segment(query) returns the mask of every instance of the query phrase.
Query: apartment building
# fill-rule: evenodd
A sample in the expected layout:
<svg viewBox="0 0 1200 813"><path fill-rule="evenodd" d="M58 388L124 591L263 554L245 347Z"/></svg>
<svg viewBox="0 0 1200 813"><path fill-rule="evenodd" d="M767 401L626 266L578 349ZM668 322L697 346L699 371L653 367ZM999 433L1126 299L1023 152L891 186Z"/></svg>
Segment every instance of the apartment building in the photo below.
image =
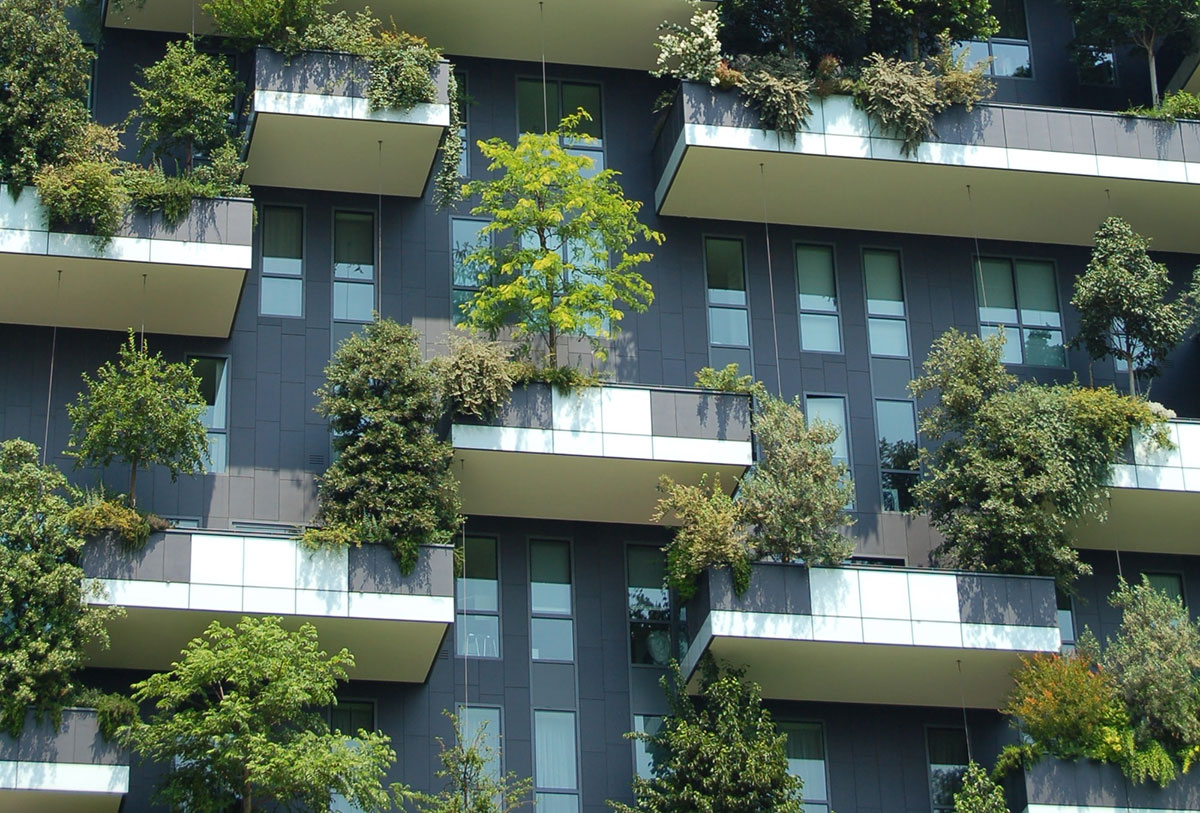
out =
<svg viewBox="0 0 1200 813"><path fill-rule="evenodd" d="M359 661L335 711L341 725L388 733L398 754L388 779L436 790L437 738L451 735L443 710L458 710L503 739L503 768L534 779L539 813L599 813L609 800L632 801L631 777L650 770L651 756L625 732L653 730L668 708L658 681L674 656L690 674L705 652L746 668L784 731L809 811L937 813L953 806L944 781L972 756L984 763L1016 735L998 712L1021 654L1057 651L1086 624L1103 637L1120 619L1105 601L1120 574L1147 573L1189 601L1200 594L1195 518L1200 517L1200 347L1188 339L1173 354L1152 395L1174 411L1172 452L1141 452L1116 470L1108 523L1081 528L1077 544L1095 572L1065 601L1048 578L955 573L929 567L937 537L923 518L906 514L917 473L879 452L884 442L919 441L907 384L944 330L1006 334L1009 370L1026 379L1124 384L1125 373L1066 346L1079 322L1069 301L1098 223L1110 214L1128 218L1181 283L1200 256L1200 124L1123 118L1112 111L1147 101L1145 60L1119 50L1102 76L1081 77L1065 51L1073 32L1066 7L1051 0L1008 0L1008 31L986 43L998 91L974 111L948 110L916 156L906 156L844 96L821 99L795 142L763 128L735 92L653 78L655 24L691 14L679 1L383 0L374 11L445 49L438 101L402 114L368 115L353 60L323 53L285 59L265 49L230 57L245 84L249 200L200 201L179 227L136 217L103 253L78 236L47 231L33 190L0 201L0 438L46 439L50 457L68 472L66 404L134 326L170 359L196 359L207 399L213 471L176 482L157 470L138 484L140 502L176 523L136 557L98 544L87 549L84 568L126 612L85 677L112 690L166 667L209 622L258 613L312 619L326 648L350 647ZM466 570L456 579L450 548L424 548L414 574L402 575L386 551L370 546L314 555L291 538L316 512L315 478L330 464L330 435L313 396L336 344L378 312L419 330L428 356L436 355L474 283L454 259L477 238L481 220L465 209L437 209L429 177L450 118L450 71L471 100L463 107L466 142L539 130L561 111L586 108L596 140L584 148L598 165L618 170L627 197L645 202L641 220L667 236L643 272L656 297L646 314L630 314L609 352L607 384L566 395L540 384L522 388L495 422L450 427L464 507ZM693 388L696 370L733 363L842 430L834 452L853 474L856 557L838 569L756 562L750 592L735 596L727 573L711 572L686 604L663 589L665 528L650 522L658 477L721 472L730 483L755 461L747 399ZM58 734L34 726L21 740L0 739L0 809L152 811L152 786L166 766L141 763L102 741L88 712L71 710ZM135 105L129 82L172 41L205 24L194 3L150 0L143 6L100 10L91 110L100 123L120 123ZM1187 775L1165 790L1129 784L1115 767L1047 760L1011 787L1013 811L1200 810L1200 784ZM460 167L465 178L486 178L484 158L470 145ZM587 345L571 341L564 356L589 366ZM652 112L662 90L675 91L665 112Z"/></svg>

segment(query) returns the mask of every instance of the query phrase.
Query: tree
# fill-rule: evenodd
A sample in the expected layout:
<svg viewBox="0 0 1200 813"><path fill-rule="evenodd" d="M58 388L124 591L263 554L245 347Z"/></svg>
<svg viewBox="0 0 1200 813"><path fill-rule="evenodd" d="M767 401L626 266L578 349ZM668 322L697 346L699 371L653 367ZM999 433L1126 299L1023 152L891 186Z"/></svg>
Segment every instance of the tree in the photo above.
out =
<svg viewBox="0 0 1200 813"><path fill-rule="evenodd" d="M93 380L85 372L82 377L86 388L67 409L72 425L67 454L75 457L77 466L89 465L108 466L116 458L130 466L128 505L136 506L135 486L138 469L157 464L167 467L173 483L180 474L202 474L209 454L206 430L200 419L207 406L191 364L165 362L160 353L150 354L144 340L139 348L131 329L127 341L119 349L118 363L104 362Z"/></svg>
<svg viewBox="0 0 1200 813"><path fill-rule="evenodd" d="M1008 813L1003 789L996 784L978 763L971 761L963 778L962 790L954 794L954 813Z"/></svg>
<svg viewBox="0 0 1200 813"><path fill-rule="evenodd" d="M946 31L954 42L992 37L999 29L999 22L991 13L989 0L875 0L871 16L871 30L867 36L870 46L883 55L898 55L906 50L911 61L919 60L938 49L938 36Z"/></svg>
<svg viewBox="0 0 1200 813"><path fill-rule="evenodd" d="M514 771L499 776L500 754L486 742L486 721L478 728L468 743L463 734L462 722L458 716L446 711L454 731L454 745L448 749L440 737L436 738L442 751L439 756L442 765L435 777L446 780L443 789L435 794L417 791L403 784L393 785L392 789L397 799L421 813L507 813L531 804L532 779L518 779Z"/></svg>
<svg viewBox="0 0 1200 813"><path fill-rule="evenodd" d="M845 465L834 463L832 445L840 435L838 428L821 421L808 425L797 401L792 403L769 396L758 398L755 431L760 451L757 463L744 479L740 489L741 517L754 528L754 545L760 555L778 556L785 562L798 558L810 565L839 565L853 552L854 542L838 532L852 522L844 509L853 500L853 486Z"/></svg>
<svg viewBox="0 0 1200 813"><path fill-rule="evenodd" d="M66 480L56 467L39 465L37 446L22 440L0 442L0 704L0 731L19 736L30 706L38 716L56 716L76 688L72 675L85 663L84 647L109 644L104 622L118 614L116 610L88 604L99 592L94 582L86 580L79 563L84 542L72 528L67 516L70 507L64 495Z"/></svg>
<svg viewBox="0 0 1200 813"><path fill-rule="evenodd" d="M696 593L696 576L710 568L730 567L735 591L740 595L749 587L751 551L746 527L737 503L722 489L719 474L710 482L706 473L696 486L676 482L666 475L661 475L658 490L664 494L658 501L651 521L662 522L670 516L678 521L672 540L666 548L668 581L671 588L677 591L681 600L686 601Z"/></svg>
<svg viewBox="0 0 1200 813"><path fill-rule="evenodd" d="M139 120L137 131L141 154L149 153L158 161L177 150L182 150L185 170L191 170L196 151L209 152L222 148L230 139L229 114L233 107L237 86L232 72L220 56L197 52L193 37L182 41L168 43L164 57L141 71L144 84L130 83L140 104L130 115L129 121Z"/></svg>
<svg viewBox="0 0 1200 813"><path fill-rule="evenodd" d="M32 182L34 175L42 165L63 162L89 119L86 105L89 62L92 57L66 19L61 0L0 0L0 180L18 187Z"/></svg>
<svg viewBox="0 0 1200 813"><path fill-rule="evenodd" d="M153 704L155 712L118 732L140 756L172 767L155 790L158 801L175 809L222 811L237 803L243 812L258 806L328 810L332 794L340 794L361 810L374 811L391 807L381 779L396 757L385 734L360 730L354 736L331 730L321 711L336 702L335 689L354 665L354 658L345 648L331 657L319 648L316 628L307 623L294 632L282 628L278 617L244 618L232 629L214 621L201 636L192 640L169 672L159 673L132 685L134 701Z"/></svg>
<svg viewBox="0 0 1200 813"><path fill-rule="evenodd" d="M663 676L660 681L671 707L657 733L631 733L626 736L640 740L661 757L656 758L652 778L634 778L635 805L609 803L620 813L801 813L801 780L789 774L785 746L787 736L777 731L768 710L763 707L760 688L734 670L719 674L712 663L705 663L700 692L695 700L689 694L686 682L673 661L673 674Z"/></svg>
<svg viewBox="0 0 1200 813"><path fill-rule="evenodd" d="M636 312L644 312L654 298L651 286L633 269L651 259L649 252L628 252L637 239L661 244L664 236L638 222L636 215L642 203L626 199L613 169L595 170L592 157L571 153L564 144L588 140L579 123L591 118L583 111L565 117L557 130L544 134L522 133L515 147L498 138L477 143L496 177L471 182L463 188L464 194L480 198L471 213L489 218L478 247L465 260L465 266L481 268L478 290L464 308L467 325L493 335L510 326L516 339L540 338L548 367L556 367L559 336L576 336L589 339L597 355L603 357L602 341L615 333L624 314L616 305L622 302ZM492 234L506 235L508 241L492 246Z"/></svg>
<svg viewBox="0 0 1200 813"><path fill-rule="evenodd" d="M935 340L921 377L909 384L915 397L938 392L937 402L921 412L920 431L935 447L920 450L926 476L912 490L920 508L945 538L934 554L958 569L1053 576L1067 589L1076 576L1090 572L1071 545L1074 526L1086 516L1104 517L1104 499L1111 468L1134 429L1148 430L1155 443L1167 443L1165 426L1144 401L1104 389L1016 382L1001 363L1003 337L982 339L952 330Z"/></svg>
<svg viewBox="0 0 1200 813"><path fill-rule="evenodd" d="M867 30L872 13L870 0L729 0L719 5L722 24L721 39L727 52L757 55L781 54L814 62L829 53L845 56L853 41Z"/></svg>
<svg viewBox="0 0 1200 813"><path fill-rule="evenodd" d="M1069 0L1076 36L1073 44L1075 48L1106 52L1119 43L1130 43L1146 52L1150 78L1151 104L1158 105L1159 99L1156 60L1156 53L1167 37L1176 34L1194 34L1200 30L1200 3L1195 0Z"/></svg>
<svg viewBox="0 0 1200 813"><path fill-rule="evenodd" d="M403 572L410 572L417 560L419 544L450 544L460 523L457 484L449 469L454 448L434 433L442 410L437 376L421 358L419 336L412 328L384 318L343 340L325 371L326 381L317 392L317 412L329 420L337 459L318 480L319 520L345 531L355 542L369 541L389 545Z"/></svg>
<svg viewBox="0 0 1200 813"><path fill-rule="evenodd" d="M1084 274L1076 277L1074 295L1070 303L1080 311L1080 331L1073 343L1084 346L1093 360L1111 356L1124 362L1128 368L1129 394L1137 394L1136 372L1140 371L1150 379L1157 374L1166 357L1195 323L1200 304L1200 267L1194 273L1190 286L1175 301L1167 301L1170 283L1166 266L1151 259L1148 254L1149 241L1137 233L1120 217L1108 217L1095 233L1095 246Z"/></svg>
<svg viewBox="0 0 1200 813"><path fill-rule="evenodd" d="M207 0L201 9L214 20L216 29L226 36L241 50L249 50L262 45L290 55L299 50L298 43L310 26L323 22L326 16L325 10L331 0Z"/></svg>

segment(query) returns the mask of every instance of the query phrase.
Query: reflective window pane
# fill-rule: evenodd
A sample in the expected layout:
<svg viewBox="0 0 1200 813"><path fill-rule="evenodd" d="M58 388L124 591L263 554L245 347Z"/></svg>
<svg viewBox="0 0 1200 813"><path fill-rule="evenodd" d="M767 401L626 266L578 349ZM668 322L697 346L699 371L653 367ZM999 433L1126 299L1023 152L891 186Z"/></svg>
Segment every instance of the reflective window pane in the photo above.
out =
<svg viewBox="0 0 1200 813"><path fill-rule="evenodd" d="M1016 294L1014 289L1010 261L1002 259L982 258L977 261L976 285L980 317L981 321L1017 322L1016 303Z"/></svg>
<svg viewBox="0 0 1200 813"><path fill-rule="evenodd" d="M209 455L209 460L206 466L208 473L218 474L226 472L228 459L228 436L225 432L209 431L207 436Z"/></svg>
<svg viewBox="0 0 1200 813"><path fill-rule="evenodd" d="M985 338L1002 332L1006 339L1003 349L1001 361L1006 364L1022 364L1022 346L1020 330L1014 327L1002 327L991 325L982 325L980 334Z"/></svg>
<svg viewBox="0 0 1200 813"><path fill-rule="evenodd" d="M299 263L302 257L303 235L303 210L297 207L269 206L262 207L263 249L264 258L275 258L293 260L295 265L284 265L285 268L296 267L295 273L299 274ZM271 274L288 272L271 270Z"/></svg>
<svg viewBox="0 0 1200 813"><path fill-rule="evenodd" d="M935 810L952 810L954 805L953 795L960 790L968 762L968 757L965 735L963 729L939 728L929 728L927 732L928 758L930 773L930 792Z"/></svg>
<svg viewBox="0 0 1200 813"><path fill-rule="evenodd" d="M520 132L543 133L556 128L561 119L557 83L551 82L544 85L540 79L518 79L518 124Z"/></svg>
<svg viewBox="0 0 1200 813"><path fill-rule="evenodd" d="M631 650L630 655L632 663L636 664L666 666L671 656L669 625L644 622L632 621L630 625Z"/></svg>
<svg viewBox="0 0 1200 813"><path fill-rule="evenodd" d="M743 346L749 346L749 335L748 312L740 308L709 307L710 343L715 344Z"/></svg>
<svg viewBox="0 0 1200 813"><path fill-rule="evenodd" d="M360 729L370 732L375 730L374 715L374 704L366 701L340 701L330 708L330 728L354 737Z"/></svg>
<svg viewBox="0 0 1200 813"><path fill-rule="evenodd" d="M1062 331L1042 329L1024 329L1024 340L1025 363L1032 365L1062 367L1066 367L1066 358L1063 335Z"/></svg>
<svg viewBox="0 0 1200 813"><path fill-rule="evenodd" d="M990 10L1000 24L996 36L1009 39L1028 39L1028 32L1025 9L1025 0L992 0Z"/></svg>
<svg viewBox="0 0 1200 813"><path fill-rule="evenodd" d="M302 276L303 262L300 258L288 258L270 257L264 256L262 268L264 274L280 276L291 276L298 277Z"/></svg>
<svg viewBox="0 0 1200 813"><path fill-rule="evenodd" d="M371 321L374 304L374 285L370 284L342 282L334 282L334 295L333 318L339 320L365 322Z"/></svg>
<svg viewBox="0 0 1200 813"><path fill-rule="evenodd" d="M709 237L705 239L705 256L709 302L715 304L723 304L746 305L746 286L743 261L742 244L740 240Z"/></svg>
<svg viewBox="0 0 1200 813"><path fill-rule="evenodd" d="M264 276L261 280L261 298L260 313L265 316L298 317L302 315L303 288L302 280L298 279Z"/></svg>
<svg viewBox="0 0 1200 813"><path fill-rule="evenodd" d="M467 537L464 544L463 555L463 576L458 579L457 600L459 609L479 611L494 612L498 611L498 578L496 548L496 539L487 537Z"/></svg>
<svg viewBox="0 0 1200 813"><path fill-rule="evenodd" d="M535 769L535 787L547 789L576 790L577 785L575 716L573 712L551 711L534 711Z"/></svg>
<svg viewBox="0 0 1200 813"><path fill-rule="evenodd" d="M590 115L591 121L585 120L580 122L577 129L581 133L589 136L594 139L599 140L603 138L603 122L601 104L601 86L594 84L563 82L561 86L563 116L576 113L581 107Z"/></svg>
<svg viewBox="0 0 1200 813"><path fill-rule="evenodd" d="M1026 325L1061 327L1061 317L1059 311L1059 301L1053 264L1044 262L1015 261L1021 320Z"/></svg>
<svg viewBox="0 0 1200 813"><path fill-rule="evenodd" d="M908 401L877 400L876 404L877 422L877 435L881 467L886 469L915 470L917 454L915 416L914 405Z"/></svg>
<svg viewBox="0 0 1200 813"><path fill-rule="evenodd" d="M997 76L1002 76L1020 78L1032 78L1032 69L1029 43L1008 43L993 41L991 45L991 50L994 61L992 65L992 73Z"/></svg>
<svg viewBox="0 0 1200 813"><path fill-rule="evenodd" d="M579 809L578 795L572 794L536 793L536 813L578 813Z"/></svg>
<svg viewBox="0 0 1200 813"><path fill-rule="evenodd" d="M573 623L572 619L538 618L531 618L531 656L535 660L574 661L573 635Z"/></svg>
<svg viewBox="0 0 1200 813"><path fill-rule="evenodd" d="M531 540L529 549L530 557L531 604L533 612L571 613L570 545L566 542L554 540Z"/></svg>
<svg viewBox="0 0 1200 813"><path fill-rule="evenodd" d="M831 424L839 429L839 435L832 445L835 460L842 462L848 462L848 446L846 434L845 398L836 396L809 396L806 400L806 412L809 423L820 421Z"/></svg>
<svg viewBox="0 0 1200 813"><path fill-rule="evenodd" d="M832 248L827 246L803 246L796 246L796 262L800 308L805 310L837 311L837 300Z"/></svg>
<svg viewBox="0 0 1200 813"><path fill-rule="evenodd" d="M334 226L334 254L335 276L343 278L372 278L371 269L374 263L374 217L371 213L348 212L336 212Z"/></svg>
<svg viewBox="0 0 1200 813"><path fill-rule="evenodd" d="M890 512L906 512L915 507L915 501L912 494L912 489L916 485L918 477L917 473L891 472L885 472L881 474L882 492L882 510Z"/></svg>
<svg viewBox="0 0 1200 813"><path fill-rule="evenodd" d="M652 746L643 740L634 740L635 760L635 768L637 776L648 779L652 777L655 760L663 756ZM647 715L634 715L634 730L639 733L656 734L661 727L663 720L661 716Z"/></svg>
<svg viewBox="0 0 1200 813"><path fill-rule="evenodd" d="M803 350L815 352L841 352L839 322L839 316L833 315L806 313L800 313L801 342Z"/></svg>
<svg viewBox="0 0 1200 813"><path fill-rule="evenodd" d="M206 403L206 409L199 419L207 429L225 429L227 414L227 364L225 358L197 357L193 359L193 372L200 382L200 392Z"/></svg>
<svg viewBox="0 0 1200 813"><path fill-rule="evenodd" d="M482 263L468 263L467 257L490 242L490 235L480 233L488 222L459 218L451 218L452 244L452 278L454 286L465 288L478 288L480 274L486 274L486 265Z"/></svg>
<svg viewBox="0 0 1200 813"><path fill-rule="evenodd" d="M591 166L585 168L580 171L581 176L587 178L593 177L605 169L605 161L603 151L599 149L583 147L579 147L566 150L569 154L576 155L585 156L591 160ZM589 146L592 142L588 142Z"/></svg>
<svg viewBox="0 0 1200 813"><path fill-rule="evenodd" d="M494 658L500 658L499 617L494 615L477 615L458 613L456 617L455 629L456 635L456 651L458 655Z"/></svg>
<svg viewBox="0 0 1200 813"><path fill-rule="evenodd" d="M868 250L863 253L865 271L868 313L882 315L903 316L905 313L899 253L894 251Z"/></svg>
<svg viewBox="0 0 1200 813"><path fill-rule="evenodd" d="M669 620L669 603L668 592L665 586L665 555L661 549L639 546L630 546L627 553L628 587L628 604L630 619L664 621Z"/></svg>
<svg viewBox="0 0 1200 813"><path fill-rule="evenodd" d="M1161 592L1165 593L1168 597L1181 601L1183 600L1183 587L1181 574L1176 573L1144 573L1152 587Z"/></svg>
<svg viewBox="0 0 1200 813"><path fill-rule="evenodd" d="M905 321L901 319L868 318L870 350L873 355L903 357L908 357L907 325Z"/></svg>
<svg viewBox="0 0 1200 813"><path fill-rule="evenodd" d="M484 773L493 780L497 780L501 773L501 713L500 708L459 704L457 712L464 742L477 747L481 755L486 754Z"/></svg>

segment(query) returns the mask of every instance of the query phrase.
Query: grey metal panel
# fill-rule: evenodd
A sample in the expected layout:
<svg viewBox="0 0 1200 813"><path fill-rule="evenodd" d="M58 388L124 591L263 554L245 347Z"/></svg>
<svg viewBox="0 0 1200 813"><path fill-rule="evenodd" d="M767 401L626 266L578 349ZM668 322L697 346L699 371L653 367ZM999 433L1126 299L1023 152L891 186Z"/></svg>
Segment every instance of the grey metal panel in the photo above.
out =
<svg viewBox="0 0 1200 813"><path fill-rule="evenodd" d="M532 704L535 708L569 710L574 710L576 705L575 682L575 664L545 663L536 661L531 664L531 680L530 691Z"/></svg>
<svg viewBox="0 0 1200 813"><path fill-rule="evenodd" d="M122 541L110 535L90 540L84 545L82 563L85 575L92 578L141 580L146 581L187 581L190 574L191 533L175 530L153 535L139 552L128 549Z"/></svg>
<svg viewBox="0 0 1200 813"><path fill-rule="evenodd" d="M15 741L7 735L0 735L0 760L12 760L32 762L89 764L98 765L120 765L129 763L128 752L113 743L105 742L99 731L99 725L95 710L70 708L62 710L61 724L56 727L51 717L37 719L32 710L27 714L22 734Z"/></svg>
<svg viewBox="0 0 1200 813"><path fill-rule="evenodd" d="M1055 626L1055 614L1049 610L1054 606L1054 583L1051 579L975 574L959 574L957 578L961 622L965 623L1037 626Z"/></svg>
<svg viewBox="0 0 1200 813"><path fill-rule="evenodd" d="M908 385L913 376L912 363L908 358L894 358L872 357L870 363L872 383L875 397L889 399L905 399L909 398ZM840 392L846 390L832 387L831 390Z"/></svg>
<svg viewBox="0 0 1200 813"><path fill-rule="evenodd" d="M440 596L453 595L453 549L448 546L421 546L413 571L407 575L402 574L390 550L386 546L375 544L348 547L349 590L355 592L381 593L405 595Z"/></svg>
<svg viewBox="0 0 1200 813"><path fill-rule="evenodd" d="M346 97L364 97L367 89L369 69L365 58L348 54L328 52L305 52L289 57L262 46L254 52L255 89ZM448 101L449 63L441 62L432 75L437 92L436 101L443 104Z"/></svg>

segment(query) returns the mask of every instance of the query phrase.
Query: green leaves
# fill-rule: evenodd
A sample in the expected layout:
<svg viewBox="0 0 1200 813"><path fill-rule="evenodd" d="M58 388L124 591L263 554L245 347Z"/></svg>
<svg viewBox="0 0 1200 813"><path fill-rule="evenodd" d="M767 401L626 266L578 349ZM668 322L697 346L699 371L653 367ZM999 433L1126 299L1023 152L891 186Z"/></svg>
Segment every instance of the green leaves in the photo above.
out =
<svg viewBox="0 0 1200 813"><path fill-rule="evenodd" d="M166 805L196 810L226 810L232 803L257 801L316 810L328 810L331 794L340 793L362 810L373 811L391 808L381 780L395 758L388 736L362 730L351 736L331 731L320 710L336 702L335 690L355 661L346 649L329 656L319 648L316 627L305 623L296 631L284 630L278 617L244 618L232 629L214 621L201 637L192 640L169 672L158 673L132 686L136 702L152 703L155 711L148 720L138 719L118 733L138 754L150 760L174 766L157 787L157 799Z"/></svg>
<svg viewBox="0 0 1200 813"><path fill-rule="evenodd" d="M971 760L963 777L962 789L954 795L954 813L1008 813L1003 789L995 783L978 763Z"/></svg>
<svg viewBox="0 0 1200 813"><path fill-rule="evenodd" d="M217 30L231 39L238 48L247 51L261 44L293 56L299 49L298 40L309 28L323 19L329 0L209 0L200 8L213 19Z"/></svg>
<svg viewBox="0 0 1200 813"><path fill-rule="evenodd" d="M746 528L737 504L722 488L719 475L710 482L707 475L703 475L698 486L674 482L670 477L662 475L657 489L666 496L659 499L651 521L658 522L673 518L679 523L671 542L666 549L669 586L678 592L682 601L690 599L696 591L695 578L707 569L728 567L733 571L735 585L739 594L748 587L751 552Z"/></svg>

